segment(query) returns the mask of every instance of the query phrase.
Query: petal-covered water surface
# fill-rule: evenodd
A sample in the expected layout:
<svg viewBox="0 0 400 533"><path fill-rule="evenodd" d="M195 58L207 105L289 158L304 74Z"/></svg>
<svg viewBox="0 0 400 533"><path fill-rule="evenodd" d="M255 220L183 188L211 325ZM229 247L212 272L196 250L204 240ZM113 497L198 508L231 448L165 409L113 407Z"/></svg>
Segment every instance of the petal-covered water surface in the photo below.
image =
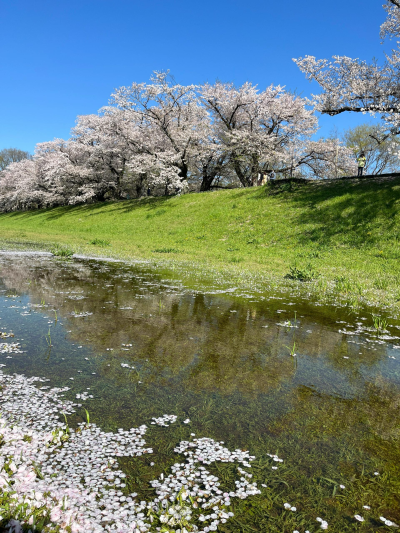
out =
<svg viewBox="0 0 400 533"><path fill-rule="evenodd" d="M154 479L176 479L170 468L177 461L175 447L193 439L213 439L231 450L247 450L255 458L251 470L261 492L230 506L236 517L217 526L222 531L283 531L330 529L334 531L356 531L361 519L372 530L382 528L381 515L390 523L400 523L399 477L400 465L400 322L395 316L376 316L372 310L314 303L298 291L256 293L214 288L193 290L147 265L126 265L122 263L80 259L62 261L46 256L0 254L0 361L3 373L50 379L39 387L66 388L65 399L82 405L67 416L72 429L88 419L104 432L116 432L147 424L146 443L155 454L118 458L119 466L126 475L125 487L147 501L157 487L162 491L165 483ZM211 486L216 473L223 484L232 482L229 465L208 465Z"/></svg>

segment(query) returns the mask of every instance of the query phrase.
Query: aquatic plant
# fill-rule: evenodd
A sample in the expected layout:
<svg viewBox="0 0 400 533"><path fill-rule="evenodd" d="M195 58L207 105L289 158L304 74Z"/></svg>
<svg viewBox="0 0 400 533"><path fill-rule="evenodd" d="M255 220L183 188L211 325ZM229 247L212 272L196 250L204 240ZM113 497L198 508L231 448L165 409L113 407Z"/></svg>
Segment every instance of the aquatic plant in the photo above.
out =
<svg viewBox="0 0 400 533"><path fill-rule="evenodd" d="M386 330L387 324L387 320L377 315L373 315L373 321L374 327L378 332L382 332Z"/></svg>
<svg viewBox="0 0 400 533"><path fill-rule="evenodd" d="M64 258L69 258L73 256L74 252L73 250L69 248L57 245L50 249L50 251L54 256Z"/></svg>
<svg viewBox="0 0 400 533"><path fill-rule="evenodd" d="M356 295L362 295L364 287L359 282L348 279L346 276L341 275L334 278L335 284L335 291L343 294Z"/></svg>
<svg viewBox="0 0 400 533"><path fill-rule="evenodd" d="M295 350L296 348L296 344L294 340L293 345L291 349L290 347L285 345L285 347L289 349L290 353L291 356L294 357L296 356Z"/></svg>
<svg viewBox="0 0 400 533"><path fill-rule="evenodd" d="M88 426L90 423L90 416L89 412L85 407L84 410L86 415L86 419Z"/></svg>
<svg viewBox="0 0 400 533"><path fill-rule="evenodd" d="M46 342L49 347L52 347L51 337L51 333L50 326L48 332L45 336Z"/></svg>
<svg viewBox="0 0 400 533"><path fill-rule="evenodd" d="M289 267L289 273L284 276L288 279L292 279L304 282L311 281L317 278L319 274L317 272L310 263L305 266L299 266L295 263Z"/></svg>

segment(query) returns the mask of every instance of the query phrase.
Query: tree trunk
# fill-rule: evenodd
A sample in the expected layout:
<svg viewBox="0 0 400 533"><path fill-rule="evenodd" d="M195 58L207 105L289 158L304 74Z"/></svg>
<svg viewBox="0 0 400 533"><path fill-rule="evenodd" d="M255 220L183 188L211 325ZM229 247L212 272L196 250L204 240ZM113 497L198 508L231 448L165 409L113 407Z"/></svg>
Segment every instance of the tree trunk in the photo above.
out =
<svg viewBox="0 0 400 533"><path fill-rule="evenodd" d="M186 162L184 161L183 160L179 166L179 170L178 174L182 182L187 180L188 168L188 166Z"/></svg>
<svg viewBox="0 0 400 533"><path fill-rule="evenodd" d="M258 184L259 170L259 163L258 158L256 154L253 154L251 160L252 158L251 175L251 185L254 186Z"/></svg>
<svg viewBox="0 0 400 533"><path fill-rule="evenodd" d="M140 173L138 178L135 183L135 189L137 198L139 198L142 196L145 182L147 176L146 173Z"/></svg>
<svg viewBox="0 0 400 533"><path fill-rule="evenodd" d="M233 164L235 172L239 180L244 187L251 187L252 185L252 181L245 174L242 170L240 166L239 158L238 158L237 154L234 153L232 154L233 158Z"/></svg>
<svg viewBox="0 0 400 533"><path fill-rule="evenodd" d="M209 191L214 180L217 174L217 171L213 171L210 175L207 170L207 166L203 166L203 176L200 188L200 192L202 192Z"/></svg>

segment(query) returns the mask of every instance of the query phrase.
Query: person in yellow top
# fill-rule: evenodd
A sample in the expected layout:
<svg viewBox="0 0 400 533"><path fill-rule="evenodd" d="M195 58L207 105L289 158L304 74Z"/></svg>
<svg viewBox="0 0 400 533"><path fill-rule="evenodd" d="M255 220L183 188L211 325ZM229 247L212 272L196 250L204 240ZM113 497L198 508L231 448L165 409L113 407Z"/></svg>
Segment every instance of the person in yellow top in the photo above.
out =
<svg viewBox="0 0 400 533"><path fill-rule="evenodd" d="M366 158L364 152L360 152L360 153L357 159L358 167L358 176L362 176L363 175L363 171L366 163Z"/></svg>

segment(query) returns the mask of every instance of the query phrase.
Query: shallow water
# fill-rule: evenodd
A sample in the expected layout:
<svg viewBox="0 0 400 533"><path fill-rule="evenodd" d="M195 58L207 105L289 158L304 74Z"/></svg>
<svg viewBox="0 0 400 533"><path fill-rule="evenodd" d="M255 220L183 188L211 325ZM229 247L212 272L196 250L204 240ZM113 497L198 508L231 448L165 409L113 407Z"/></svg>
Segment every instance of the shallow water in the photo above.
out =
<svg viewBox="0 0 400 533"><path fill-rule="evenodd" d="M327 515L334 531L358 531L351 518L365 503L394 521L400 522L399 480L400 460L400 321L388 316L387 331L380 334L374 329L371 310L354 311L343 307L317 305L295 294L239 294L210 289L206 292L191 290L144 265L135 266L91 260L59 261L51 257L0 254L0 332L13 332L16 337L0 339L2 343L19 342L24 353L0 353L3 371L50 378L52 386L70 386L69 400L86 390L94 398L83 402L93 421L104 429L130 428L165 414L177 414L180 420L191 419L189 424L178 423L165 430L155 428L149 438L159 460L152 467L149 462L123 464L137 492L147 493L147 481L174 461L172 450L177 441L191 434L223 440L229 448L248 449L258 460L254 467L257 480L270 488L258 498L255 508L248 501L235 510L238 518L227 530L290 531L302 525L306 515ZM295 503L302 514L298 522L281 512L283 500ZM276 453L285 459L284 464L272 469L268 453ZM69 423L76 424L85 418L84 410ZM370 530L380 529L381 524L370 519Z"/></svg>

